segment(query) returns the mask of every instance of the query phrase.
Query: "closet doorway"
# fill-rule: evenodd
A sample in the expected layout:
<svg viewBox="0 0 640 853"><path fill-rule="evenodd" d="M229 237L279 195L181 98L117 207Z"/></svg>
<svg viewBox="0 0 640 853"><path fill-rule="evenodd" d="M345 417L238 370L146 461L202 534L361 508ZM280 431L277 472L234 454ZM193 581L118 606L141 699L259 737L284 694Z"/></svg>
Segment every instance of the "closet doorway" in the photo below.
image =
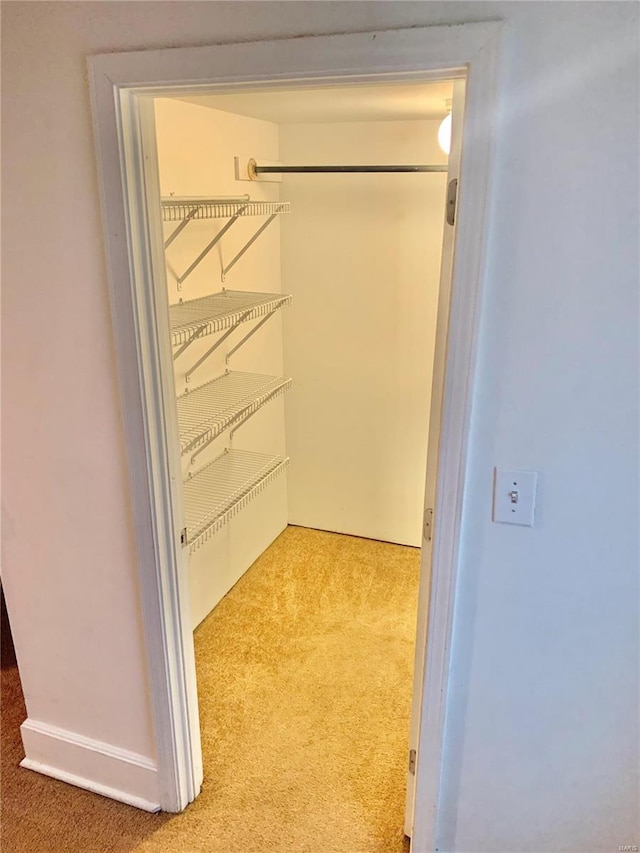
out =
<svg viewBox="0 0 640 853"><path fill-rule="evenodd" d="M169 345L165 254L153 100L265 88L312 87L319 83L348 85L446 81L467 82L464 104L454 96L453 136L446 213L455 226L444 228L441 284L438 305L426 493L433 499L434 516L424 515L423 542L430 541L432 569L421 576L410 744L416 744L415 777L409 772L407 826L418 849L431 849L435 844L449 677L449 663L463 507L480 297L488 230L487 213L496 111L497 62L501 23L485 23L156 51L92 57L89 61L105 221L109 275L136 528L141 590L157 745L157 769L162 809L179 812L198 795L202 773L188 578L183 570L183 546L190 538L186 530L172 351ZM414 783L420 808L412 814ZM459 167L461 193L456 197L455 177Z"/></svg>
<svg viewBox="0 0 640 853"><path fill-rule="evenodd" d="M407 788L406 832L410 833L414 767L409 732L419 580L429 583L429 546L420 554L433 506L433 485L425 487L429 441L438 447L438 416L430 420L443 240L454 220L446 205L458 172L451 174L442 126L463 113L464 82L441 81L247 91L154 100L155 146L165 251L170 343L173 357L184 514L183 548L199 677L205 783L226 777L230 761L247 777L246 761L256 765L273 812L287 811L276 795L284 779L296 773L300 800L288 806L308 813L312 800L335 796L334 810L345 813L343 832L350 837L348 789L358 789L352 807L368 811L367 822L380 824L385 808L400 832ZM369 787L352 783L359 776L369 779ZM216 687L224 682L224 703Z"/></svg>

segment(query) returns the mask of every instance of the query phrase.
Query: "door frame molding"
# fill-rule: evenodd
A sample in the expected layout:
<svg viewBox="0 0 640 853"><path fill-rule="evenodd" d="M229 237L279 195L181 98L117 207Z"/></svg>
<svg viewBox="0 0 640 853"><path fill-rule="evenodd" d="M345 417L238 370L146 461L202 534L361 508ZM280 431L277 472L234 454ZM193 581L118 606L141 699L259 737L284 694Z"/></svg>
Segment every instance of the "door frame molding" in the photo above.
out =
<svg viewBox="0 0 640 853"><path fill-rule="evenodd" d="M427 625L417 641L425 643L424 684L417 763L413 847L423 853L435 850L444 743L455 592L461 553L460 545L479 322L489 230L490 193L498 115L499 51L503 22L465 24L98 55L88 59L109 286L136 538L140 590L151 686L161 808L178 812L196 797L203 781L193 644L187 586L180 543L182 516L180 471L176 469L177 432L170 353L160 213L151 202L157 192L157 170L148 157L152 97L193 94L203 91L301 85L467 78L457 219L457 229L442 397L442 419Z"/></svg>

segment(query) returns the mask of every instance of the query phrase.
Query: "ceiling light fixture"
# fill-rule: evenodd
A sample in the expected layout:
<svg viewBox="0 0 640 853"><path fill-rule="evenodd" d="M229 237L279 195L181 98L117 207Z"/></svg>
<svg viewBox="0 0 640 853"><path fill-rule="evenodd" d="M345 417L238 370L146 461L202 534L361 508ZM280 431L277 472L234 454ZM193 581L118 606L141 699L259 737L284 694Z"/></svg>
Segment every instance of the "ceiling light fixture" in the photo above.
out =
<svg viewBox="0 0 640 853"><path fill-rule="evenodd" d="M452 124L451 105L451 101L447 99L446 106L449 111L447 115L440 124L438 131L438 142L441 149L448 155L450 154L451 144L451 128Z"/></svg>

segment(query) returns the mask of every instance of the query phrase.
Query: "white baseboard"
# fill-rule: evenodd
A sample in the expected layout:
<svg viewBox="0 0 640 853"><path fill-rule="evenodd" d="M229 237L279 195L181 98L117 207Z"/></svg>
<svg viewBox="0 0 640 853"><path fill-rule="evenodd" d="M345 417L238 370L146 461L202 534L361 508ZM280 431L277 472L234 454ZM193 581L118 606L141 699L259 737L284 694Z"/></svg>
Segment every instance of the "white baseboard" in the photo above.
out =
<svg viewBox="0 0 640 853"><path fill-rule="evenodd" d="M21 766L90 791L147 811L155 812L160 810L156 763L148 757L41 722L28 719L21 725L21 734L26 756L21 762Z"/></svg>

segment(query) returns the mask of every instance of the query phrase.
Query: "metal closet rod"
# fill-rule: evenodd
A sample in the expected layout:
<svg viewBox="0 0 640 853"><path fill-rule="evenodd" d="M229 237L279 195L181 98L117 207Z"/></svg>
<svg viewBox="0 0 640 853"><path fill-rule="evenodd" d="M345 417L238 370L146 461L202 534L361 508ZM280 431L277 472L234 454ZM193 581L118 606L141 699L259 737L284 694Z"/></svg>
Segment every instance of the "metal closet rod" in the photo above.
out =
<svg viewBox="0 0 640 853"><path fill-rule="evenodd" d="M447 172L447 165L408 165L404 164L396 165L391 164L387 165L301 165L293 166L252 164L252 169L255 175L268 174L333 173L390 173Z"/></svg>

